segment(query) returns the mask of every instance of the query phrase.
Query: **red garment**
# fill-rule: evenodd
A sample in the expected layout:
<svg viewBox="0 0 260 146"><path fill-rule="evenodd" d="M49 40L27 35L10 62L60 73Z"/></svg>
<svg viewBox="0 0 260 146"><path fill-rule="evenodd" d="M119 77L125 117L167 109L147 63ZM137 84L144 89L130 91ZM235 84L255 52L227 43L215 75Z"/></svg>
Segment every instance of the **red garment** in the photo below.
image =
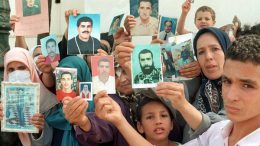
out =
<svg viewBox="0 0 260 146"><path fill-rule="evenodd" d="M56 54L54 60L50 60L52 59L48 56L46 57L45 62L47 64L51 64L49 63L55 62L60 60L60 55L58 54Z"/></svg>
<svg viewBox="0 0 260 146"><path fill-rule="evenodd" d="M65 93L61 90L57 90L56 92L57 98L58 101L62 101L64 97L68 96L72 98L76 97L76 93L72 90L73 91L69 93Z"/></svg>

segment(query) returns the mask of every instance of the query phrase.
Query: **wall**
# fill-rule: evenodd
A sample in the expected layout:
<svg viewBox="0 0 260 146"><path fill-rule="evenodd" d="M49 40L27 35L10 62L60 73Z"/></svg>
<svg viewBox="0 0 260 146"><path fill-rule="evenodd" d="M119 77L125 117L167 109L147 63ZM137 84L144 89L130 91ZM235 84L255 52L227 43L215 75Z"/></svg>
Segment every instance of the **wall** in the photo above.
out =
<svg viewBox="0 0 260 146"><path fill-rule="evenodd" d="M129 0L61 0L61 4L55 4L53 0L52 14L51 27L51 34L57 34L60 39L63 34L66 27L64 16L64 11L70 9L74 8L78 9L82 13L101 13L101 32L107 32L113 17L117 15L122 13L129 14ZM260 6L260 0L195 0L194 4L192 4L192 7L186 21L186 28L192 31L196 31L194 24L194 14L197 8L203 5L207 5L211 7L215 10L216 14L216 27L219 27L225 24L232 22L234 15L238 16L243 24L248 24L253 25L260 22L260 11L257 6ZM181 11L181 6L184 0L159 0L159 12L161 15L174 17L179 18ZM26 39L30 47L34 46L36 43L35 37L29 37ZM10 3L12 10L11 14L15 14L14 8L14 4L15 0L10 0ZM14 38L15 37L11 36L10 41L10 45L14 47Z"/></svg>

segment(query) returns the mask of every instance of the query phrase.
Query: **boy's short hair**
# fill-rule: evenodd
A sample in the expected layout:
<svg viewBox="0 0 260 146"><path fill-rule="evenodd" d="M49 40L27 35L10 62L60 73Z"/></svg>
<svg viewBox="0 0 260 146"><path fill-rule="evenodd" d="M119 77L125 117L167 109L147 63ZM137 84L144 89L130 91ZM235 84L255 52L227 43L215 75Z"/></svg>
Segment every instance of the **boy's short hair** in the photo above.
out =
<svg viewBox="0 0 260 146"><path fill-rule="evenodd" d="M215 11L210 7L208 6L203 6L199 7L196 11L194 21L195 22L196 22L197 14L197 13L201 11L204 12L210 12L211 16L213 21L215 21L216 17Z"/></svg>
<svg viewBox="0 0 260 146"><path fill-rule="evenodd" d="M250 62L256 65L260 65L260 35L244 35L246 36L242 36L237 39L228 50L226 55L225 57L227 61L228 59L242 62L247 63L245 62Z"/></svg>

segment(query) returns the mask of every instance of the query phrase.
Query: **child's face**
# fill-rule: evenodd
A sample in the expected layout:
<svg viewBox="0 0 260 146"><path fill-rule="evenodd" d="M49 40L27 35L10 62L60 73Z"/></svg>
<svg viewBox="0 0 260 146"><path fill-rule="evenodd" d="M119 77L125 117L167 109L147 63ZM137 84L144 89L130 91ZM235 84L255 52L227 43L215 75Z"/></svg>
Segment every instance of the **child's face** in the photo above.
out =
<svg viewBox="0 0 260 146"><path fill-rule="evenodd" d="M168 136L173 127L173 124L171 118L167 109L162 103L156 102L152 101L154 102L150 102L143 106L141 110L141 121L137 123L137 127L139 132L145 134L145 137L148 141L153 142L164 140L168 140Z"/></svg>
<svg viewBox="0 0 260 146"><path fill-rule="evenodd" d="M205 28L209 27L214 26L215 22L212 18L212 16L210 12L206 11L201 11L197 12L197 13L195 21L195 24L198 30L199 29Z"/></svg>

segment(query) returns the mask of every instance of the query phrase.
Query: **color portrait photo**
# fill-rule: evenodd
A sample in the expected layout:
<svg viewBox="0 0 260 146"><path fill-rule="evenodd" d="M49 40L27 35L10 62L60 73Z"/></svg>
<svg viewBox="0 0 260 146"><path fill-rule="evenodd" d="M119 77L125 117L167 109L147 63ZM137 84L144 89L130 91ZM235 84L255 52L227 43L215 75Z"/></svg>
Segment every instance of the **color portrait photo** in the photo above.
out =
<svg viewBox="0 0 260 146"><path fill-rule="evenodd" d="M130 14L134 16L136 19L136 23L135 27L131 29L131 35L144 36L151 36L157 34L159 21L158 20L158 0L130 0Z"/></svg>
<svg viewBox="0 0 260 146"><path fill-rule="evenodd" d="M67 53L70 54L96 54L98 49L100 48L100 14L81 14L77 16L70 16L69 18L68 43Z"/></svg>
<svg viewBox="0 0 260 146"><path fill-rule="evenodd" d="M80 86L78 87L80 87L79 91L80 95L80 97L87 100L88 101L92 101L93 100L92 89L92 82L80 82Z"/></svg>
<svg viewBox="0 0 260 146"><path fill-rule="evenodd" d="M131 56L132 72L132 84L133 88L144 88L155 87L157 83L162 81L162 73L161 54L160 45L158 44L155 44L151 45L136 45Z"/></svg>
<svg viewBox="0 0 260 146"><path fill-rule="evenodd" d="M91 59L92 76L93 88L93 94L97 94L97 92L104 90L106 90L108 94L113 94L116 92L115 89L115 80L114 61L114 57L110 56L92 56Z"/></svg>
<svg viewBox="0 0 260 146"><path fill-rule="evenodd" d="M64 97L68 96L72 98L76 97L77 74L77 69L71 68L58 68L60 67L56 68L56 91L57 99L59 102L63 100Z"/></svg>
<svg viewBox="0 0 260 146"><path fill-rule="evenodd" d="M42 54L46 57L45 60L45 64L49 64L53 62L59 61L60 59L60 55L58 46L57 37L55 35L51 35L46 37L42 39L41 38L41 42Z"/></svg>
<svg viewBox="0 0 260 146"><path fill-rule="evenodd" d="M159 31L158 38L162 40L168 41L169 38L174 36L176 31L177 22L177 18L173 18L162 16L161 15L160 20Z"/></svg>

